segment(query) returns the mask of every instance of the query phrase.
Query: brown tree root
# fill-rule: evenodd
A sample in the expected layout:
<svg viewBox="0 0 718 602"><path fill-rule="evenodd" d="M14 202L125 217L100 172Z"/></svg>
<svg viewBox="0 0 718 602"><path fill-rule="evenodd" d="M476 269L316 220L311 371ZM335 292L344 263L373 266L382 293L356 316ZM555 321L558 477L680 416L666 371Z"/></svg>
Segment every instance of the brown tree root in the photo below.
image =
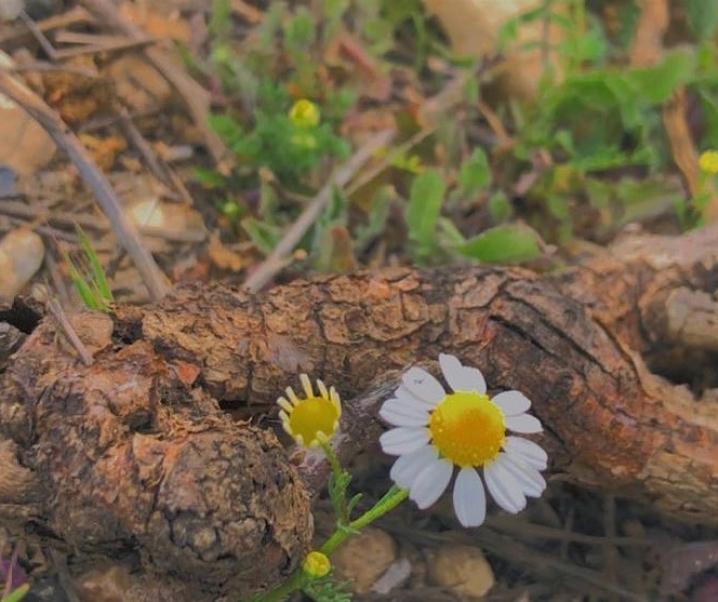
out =
<svg viewBox="0 0 718 602"><path fill-rule="evenodd" d="M84 367L51 322L46 321L34 330L0 376L3 394L0 404L0 520L28 527L72 552L129 558L173 585L187 583L195 599L220 593L236 597L277 582L299 563L312 534L308 490L319 485L320 470L301 476L271 432L230 418L226 411L253 413L265 411L287 385L296 385L300 371L336 385L347 405L346 433L336 444L340 454L351 455L371 447L382 428L373 416L401 370L414 363L434 361L439 352L450 352L483 370L492 390L515 388L527 393L547 430L540 440L550 451L552 475L647 501L670 516L718 524L718 404L711 400L716 365L710 327L701 337L693 315L675 300L697 295L697 307L708 322L717 319L707 298L718 284L718 236L707 230L679 238L635 237L578 266L553 274L537 275L526 270L482 267L421 272L397 269L300 281L254 296L220 287L178 290L159 306L119 308L104 329L84 318L77 324L82 341L94 354L94 364ZM648 365L692 385L676 384L649 371Z"/></svg>

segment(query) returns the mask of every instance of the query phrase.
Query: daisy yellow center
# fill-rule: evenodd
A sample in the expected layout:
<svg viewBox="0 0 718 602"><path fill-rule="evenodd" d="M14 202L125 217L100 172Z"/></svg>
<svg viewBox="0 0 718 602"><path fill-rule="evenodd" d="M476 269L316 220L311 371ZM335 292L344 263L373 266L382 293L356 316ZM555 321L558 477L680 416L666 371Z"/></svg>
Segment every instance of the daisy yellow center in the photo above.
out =
<svg viewBox="0 0 718 602"><path fill-rule="evenodd" d="M506 427L503 412L487 395L473 392L457 392L448 395L439 403L430 416L428 425L433 445L441 455L460 467L477 467L496 457L504 442Z"/></svg>
<svg viewBox="0 0 718 602"><path fill-rule="evenodd" d="M339 417L339 412L331 400L319 397L310 397L296 405L289 416L289 426L293 436L301 435L306 445L319 441L320 433L329 438L333 433Z"/></svg>

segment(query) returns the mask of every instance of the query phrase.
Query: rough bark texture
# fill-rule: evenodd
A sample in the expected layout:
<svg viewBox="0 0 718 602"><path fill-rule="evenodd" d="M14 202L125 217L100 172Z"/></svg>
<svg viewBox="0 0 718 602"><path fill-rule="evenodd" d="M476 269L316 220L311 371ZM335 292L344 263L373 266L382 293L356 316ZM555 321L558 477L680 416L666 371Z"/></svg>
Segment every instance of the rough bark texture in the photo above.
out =
<svg viewBox="0 0 718 602"><path fill-rule="evenodd" d="M94 354L94 365L85 368L49 321L35 329L1 375L4 394L0 402L0 458L12 462L23 496L0 478L0 520L32 521L71 549L90 554L129 554L170 584L189 583L197 600L214 592L235 595L275 582L298 563L311 535L307 487L271 433L233 420L217 408L260 412L302 371L336 385L347 405L346 435L336 442L341 454L373 447L381 427L372 416L400 370L418 362L433 362L440 351L449 352L482 369L492 390L518 388L530 397L547 430L540 440L551 452L551 474L645 500L672 516L718 524L718 403L714 402L716 342L700 336L675 295L697 294L697 306L709 322L716 319L706 298L718 284L718 246L714 230L674 239L654 237L632 239L574 268L541 276L522 269L466 268L422 272L398 269L301 281L254 296L220 287L179 290L158 307L118 307L107 330L84 320L79 335ZM706 392L699 400L690 388L651 373L649 365Z"/></svg>
<svg viewBox="0 0 718 602"><path fill-rule="evenodd" d="M96 354L93 366L83 366L48 321L31 334L5 374L0 416L3 439L0 445L0 459L5 460L0 478L0 523L33 524L49 537L60 539L65 550L98 556L129 557L132 564L141 564L161 575L162 588L150 581L141 591L176 590L167 600L200 600L211 594L227 594L234 598L276 583L291 572L305 553L312 532L308 496L303 482L271 432L233 421L195 382L200 370L177 362L168 362L143 339L125 345L111 340L112 323L107 316L86 315L74 320L84 342ZM157 600L153 593L142 599Z"/></svg>

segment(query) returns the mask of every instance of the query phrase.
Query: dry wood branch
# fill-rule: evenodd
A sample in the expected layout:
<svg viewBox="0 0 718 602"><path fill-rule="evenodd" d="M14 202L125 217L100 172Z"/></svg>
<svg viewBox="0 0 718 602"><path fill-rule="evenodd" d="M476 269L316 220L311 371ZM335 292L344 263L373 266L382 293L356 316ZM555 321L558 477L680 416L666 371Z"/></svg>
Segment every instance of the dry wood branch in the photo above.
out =
<svg viewBox="0 0 718 602"><path fill-rule="evenodd" d="M552 474L610 492L646 500L670 515L716 524L718 515L718 405L650 372L648 366L686 350L685 341L664 339L672 292L681 289L712 292L718 283L718 239L715 228L678 238L645 237L626 240L607 253L561 273L540 276L526 270L482 267L421 272L399 269L298 281L257 296L221 287L177 290L156 307L117 307L112 338L80 333L95 359L92 366L82 366L49 321L41 324L28 338L0 379L5 395L0 401L0 436L14 443L21 465L36 475L44 501L34 518L61 539L90 555L140 545L143 566L181 583L198 581L205 591L243 592L275 580L298 561L309 539L309 505L305 485L271 433L232 421L217 406L263 412L285 385L296 384L297 372L307 372L337 386L346 402L345 432L335 445L343 458L376 449L376 438L383 428L375 417L379 404L390 394L402 369L421 361L434 370L434 360L442 350L482 368L492 389L520 389L529 395L546 428L541 443L550 450ZM309 487L321 484L321 464L305 468Z"/></svg>

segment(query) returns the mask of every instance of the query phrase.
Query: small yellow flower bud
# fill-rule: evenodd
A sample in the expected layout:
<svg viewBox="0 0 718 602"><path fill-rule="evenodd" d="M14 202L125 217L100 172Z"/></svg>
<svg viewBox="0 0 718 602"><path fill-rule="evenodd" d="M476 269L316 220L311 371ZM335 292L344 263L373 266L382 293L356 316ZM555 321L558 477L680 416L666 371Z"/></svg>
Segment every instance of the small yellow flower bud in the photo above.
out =
<svg viewBox="0 0 718 602"><path fill-rule="evenodd" d="M718 174L718 151L714 150L710 150L702 153L699 158L699 167L702 172L712 175Z"/></svg>
<svg viewBox="0 0 718 602"><path fill-rule="evenodd" d="M289 117L296 127L303 128L314 127L318 125L320 121L320 111L317 105L306 99L300 99L294 103L289 112Z"/></svg>
<svg viewBox="0 0 718 602"><path fill-rule="evenodd" d="M310 577L317 579L325 576L331 571L331 563L328 557L323 553L316 551L312 551L307 556L304 561L302 568L304 573Z"/></svg>

